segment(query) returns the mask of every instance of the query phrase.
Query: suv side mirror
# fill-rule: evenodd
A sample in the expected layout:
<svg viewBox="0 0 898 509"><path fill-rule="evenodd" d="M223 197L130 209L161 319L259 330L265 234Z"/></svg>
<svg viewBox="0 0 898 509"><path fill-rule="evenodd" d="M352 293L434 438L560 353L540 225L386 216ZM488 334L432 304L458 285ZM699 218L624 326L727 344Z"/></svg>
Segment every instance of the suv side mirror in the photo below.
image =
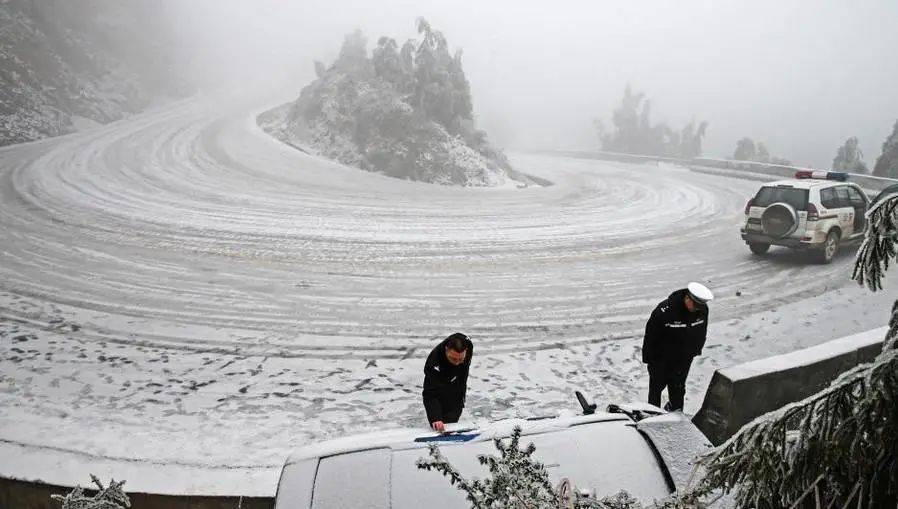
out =
<svg viewBox="0 0 898 509"><path fill-rule="evenodd" d="M590 415L595 413L597 406L596 404L590 404L579 390L574 392L581 406L583 411L583 415Z"/></svg>

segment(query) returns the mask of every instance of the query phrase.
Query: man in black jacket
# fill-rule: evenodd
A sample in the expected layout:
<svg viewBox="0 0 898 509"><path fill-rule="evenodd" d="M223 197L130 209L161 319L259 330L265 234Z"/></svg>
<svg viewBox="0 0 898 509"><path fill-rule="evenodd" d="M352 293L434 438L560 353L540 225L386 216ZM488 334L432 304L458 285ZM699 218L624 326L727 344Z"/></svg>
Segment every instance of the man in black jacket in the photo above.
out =
<svg viewBox="0 0 898 509"><path fill-rule="evenodd" d="M445 339L431 351L426 360L424 370L425 376L422 394L428 420L433 430L441 432L445 431L445 424L458 422L464 406L469 369L473 352L473 344L465 334L455 333Z"/></svg>
<svg viewBox="0 0 898 509"><path fill-rule="evenodd" d="M657 305L646 325L642 354L642 361L647 364L649 375L649 390L648 403L660 407L662 389L668 387L669 405L664 408L671 411L683 410L686 380L693 358L701 353L706 340L708 320L708 311L707 302L713 299L713 293L703 285L693 282L686 288L675 291L666 299Z"/></svg>

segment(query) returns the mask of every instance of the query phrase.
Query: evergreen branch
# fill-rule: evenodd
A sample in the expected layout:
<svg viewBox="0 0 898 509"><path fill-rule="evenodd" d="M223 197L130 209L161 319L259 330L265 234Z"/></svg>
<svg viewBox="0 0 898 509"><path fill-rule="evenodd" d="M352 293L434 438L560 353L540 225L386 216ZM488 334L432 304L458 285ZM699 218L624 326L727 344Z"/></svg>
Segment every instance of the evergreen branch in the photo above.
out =
<svg viewBox="0 0 898 509"><path fill-rule="evenodd" d="M898 382L898 350L889 349L880 354L874 362L859 366L843 374L824 391L754 420L723 444L697 462L707 470L696 491L706 493L719 489L726 491L737 489L737 500L741 506L753 505L759 508L787 506L804 498L814 491L830 503L845 502L860 497L859 504L875 506L885 500L894 500L898 492L898 478L890 474L896 470L895 454L898 449L898 406L894 403ZM863 492L851 493L858 483L869 485Z"/></svg>
<svg viewBox="0 0 898 509"><path fill-rule="evenodd" d="M860 284L866 284L869 289L874 292L882 289L882 279L889 266L890 259L894 259L898 250L896 243L898 239L898 216L895 211L898 206L898 193L888 195L872 206L867 212L867 220L865 228L865 237L857 253L852 278Z"/></svg>

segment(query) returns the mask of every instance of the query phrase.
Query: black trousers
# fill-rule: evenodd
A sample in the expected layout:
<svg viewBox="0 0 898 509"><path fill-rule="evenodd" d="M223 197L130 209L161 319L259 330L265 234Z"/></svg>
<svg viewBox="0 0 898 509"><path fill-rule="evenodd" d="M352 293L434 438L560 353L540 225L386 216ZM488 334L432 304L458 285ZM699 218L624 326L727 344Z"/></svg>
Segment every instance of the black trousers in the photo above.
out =
<svg viewBox="0 0 898 509"><path fill-rule="evenodd" d="M648 403L660 407L661 403L661 392L667 387L671 411L682 410L684 404L685 386L692 359L679 360L663 363L656 363L648 364L649 380L649 388Z"/></svg>
<svg viewBox="0 0 898 509"><path fill-rule="evenodd" d="M444 410L443 415L443 422L447 424L452 423L457 423L460 418L463 408L459 407L454 409L448 409Z"/></svg>

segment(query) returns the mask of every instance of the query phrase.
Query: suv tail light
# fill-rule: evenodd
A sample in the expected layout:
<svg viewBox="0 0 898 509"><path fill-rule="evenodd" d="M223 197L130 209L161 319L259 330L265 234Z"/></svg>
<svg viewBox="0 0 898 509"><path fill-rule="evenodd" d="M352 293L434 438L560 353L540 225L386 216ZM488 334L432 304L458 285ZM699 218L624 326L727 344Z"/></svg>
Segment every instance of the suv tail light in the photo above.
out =
<svg viewBox="0 0 898 509"><path fill-rule="evenodd" d="M744 214L747 215L748 215L753 204L754 198L752 198L746 203Z"/></svg>
<svg viewBox="0 0 898 509"><path fill-rule="evenodd" d="M806 208L807 214L807 221L814 221L818 220L819 216L818 215L818 211L816 207L813 203L809 203Z"/></svg>

